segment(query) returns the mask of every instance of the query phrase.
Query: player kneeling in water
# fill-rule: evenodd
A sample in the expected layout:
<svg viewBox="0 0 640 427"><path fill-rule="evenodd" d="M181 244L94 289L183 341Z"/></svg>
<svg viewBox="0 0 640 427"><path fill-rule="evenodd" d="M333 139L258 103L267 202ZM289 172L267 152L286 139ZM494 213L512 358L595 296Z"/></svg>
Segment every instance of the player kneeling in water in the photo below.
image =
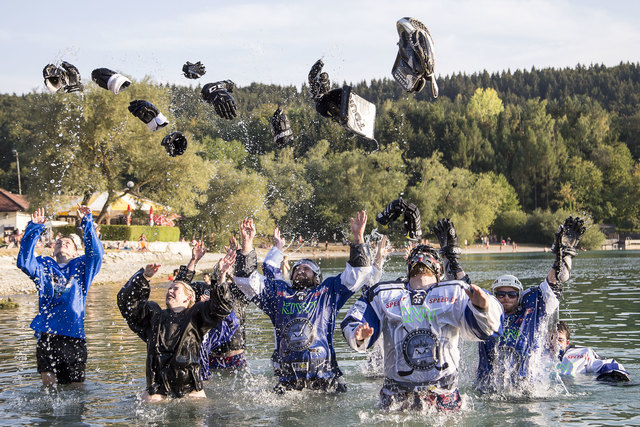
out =
<svg viewBox="0 0 640 427"><path fill-rule="evenodd" d="M477 341L500 335L503 311L497 300L477 286L458 279L466 278L464 270L452 275L451 263L448 263L447 277L455 280L444 280L444 269L441 254L429 245L417 245L411 252L407 260L407 278L399 281L378 283L366 292L352 307L341 325L343 333L349 345L358 352L365 352L383 333L385 378L380 394L380 405L382 409L403 410L423 410L431 408L442 411L460 409L461 399L457 388L460 356L458 345L460 337L466 340ZM453 226L449 221L452 233L455 237Z"/></svg>

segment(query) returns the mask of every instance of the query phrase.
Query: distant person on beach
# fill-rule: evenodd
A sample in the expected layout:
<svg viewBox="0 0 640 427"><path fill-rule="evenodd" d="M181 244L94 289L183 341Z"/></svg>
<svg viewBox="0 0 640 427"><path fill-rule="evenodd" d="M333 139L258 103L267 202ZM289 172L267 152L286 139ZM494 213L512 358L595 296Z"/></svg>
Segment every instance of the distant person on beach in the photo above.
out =
<svg viewBox="0 0 640 427"><path fill-rule="evenodd" d="M210 286L211 284L211 278L210 274L205 272L203 275L203 282L204 282Z"/></svg>
<svg viewBox="0 0 640 427"><path fill-rule="evenodd" d="M484 392L500 392L514 387L527 388L535 361L534 354L541 355L548 337L549 325L559 307L558 297L562 291L562 283L569 279L572 266L572 259L577 253L576 248L585 230L583 219L569 217L558 229L554 241L552 250L556 255L554 262L545 280L538 286L531 287L525 291L519 279L512 275L502 275L493 282L491 290L503 307L505 313L502 336L481 342L479 346L479 359L476 388Z"/></svg>
<svg viewBox="0 0 640 427"><path fill-rule="evenodd" d="M459 265L460 250L453 222L443 218L433 229L442 246L440 252L428 245L420 244L410 249L407 259L407 276L398 280L379 283L369 289L350 309L341 325L343 334L350 347L359 352L365 352L382 336L384 352L384 380L380 394L379 407L388 410L429 410L448 411L461 409L462 401L458 388L460 355L459 338L475 341L500 335L503 310L495 298L477 286L469 283L468 277Z"/></svg>
<svg viewBox="0 0 640 427"><path fill-rule="evenodd" d="M165 300L167 308L163 310L157 303L149 301L150 289L149 281L160 268L160 264L150 264L136 272L118 293L117 303L121 313L129 326L147 345L146 372L147 386L141 397L144 402L160 401L167 397L205 397L201 375L200 355L202 343L206 333L215 327L219 333L217 339L221 342L229 337L237 327L237 318L230 314L232 310L229 287L222 284L211 288L209 301L196 302L196 294L191 284L197 262L206 252L202 242L197 242L192 249L192 258L187 266L182 266L167 291ZM231 268L235 259L235 254L228 254L224 259L222 269L226 272Z"/></svg>
<svg viewBox="0 0 640 427"><path fill-rule="evenodd" d="M32 214L31 221L26 228L24 237L17 259L17 266L33 280L37 288L39 311L31 324L38 342L36 347L37 369L40 374L43 385L78 383L84 382L87 353L84 324L86 297L93 280L100 269L104 253L103 247L96 234L90 209L86 206L79 206L77 212L81 222L85 250L84 255L77 256L82 244L78 235L61 236L56 239L53 251L53 258L34 255L34 251L45 228L45 213L43 208L38 209Z"/></svg>
<svg viewBox="0 0 640 427"><path fill-rule="evenodd" d="M557 368L560 374L564 376L573 376L579 374L593 374L597 375L596 380L614 382L621 381L625 382L630 381L630 376L623 366L614 359L601 359L592 348L572 345L570 341L571 331L567 323L563 321L557 323L556 333L552 339L552 346L553 354L557 354L558 361Z"/></svg>
<svg viewBox="0 0 640 427"><path fill-rule="evenodd" d="M263 265L264 276L257 274L257 258L252 244L256 231L253 220L245 220L241 226L244 242L242 250L237 257L234 281L247 297L268 315L274 327L276 347L272 359L273 367L279 383L273 388L278 394L290 390L313 389L342 392L346 391L346 385L339 380L343 373L339 369L333 344L333 337L338 311L368 280L371 270L368 247L364 240L364 231L367 219L366 212L360 211L351 220L353 242L350 247L350 256L345 269L340 275L324 279L318 265L312 259L302 259L295 262L289 276L290 283L281 278L280 266L283 256L284 240L274 230L274 245L265 258Z"/></svg>
<svg viewBox="0 0 640 427"><path fill-rule="evenodd" d="M143 233L142 233L139 238L139 250L144 252L148 251L148 240L145 234Z"/></svg>

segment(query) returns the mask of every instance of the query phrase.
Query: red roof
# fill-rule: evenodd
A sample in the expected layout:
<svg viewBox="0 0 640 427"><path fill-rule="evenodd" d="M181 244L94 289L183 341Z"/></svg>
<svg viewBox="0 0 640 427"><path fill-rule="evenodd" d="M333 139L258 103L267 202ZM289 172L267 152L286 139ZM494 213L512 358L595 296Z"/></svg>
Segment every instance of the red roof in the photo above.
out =
<svg viewBox="0 0 640 427"><path fill-rule="evenodd" d="M29 203L24 196L12 193L6 190L0 188L0 212L6 212L27 211L29 207Z"/></svg>

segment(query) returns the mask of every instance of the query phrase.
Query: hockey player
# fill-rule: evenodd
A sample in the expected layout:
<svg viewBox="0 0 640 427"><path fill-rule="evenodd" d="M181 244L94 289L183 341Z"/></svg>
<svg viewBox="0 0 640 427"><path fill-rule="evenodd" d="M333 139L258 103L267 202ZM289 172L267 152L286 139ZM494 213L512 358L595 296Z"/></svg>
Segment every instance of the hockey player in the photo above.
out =
<svg viewBox="0 0 640 427"><path fill-rule="evenodd" d="M342 373L338 366L333 345L333 335L338 311L354 293L360 289L370 278L371 271L369 255L364 239L367 214L363 210L350 220L353 239L350 251L350 258L345 269L340 275L324 279L319 267L312 259L299 259L291 269L290 283L267 271L265 276L258 275L256 271L257 264L252 242L256 230L252 220L245 220L242 225L243 247L236 262L236 274L234 279L240 290L271 318L275 334L275 350L272 357L275 374L280 379L274 390L280 394L287 390L316 389L331 391L346 391L346 386L338 380ZM277 243L265 259L265 266L279 267L283 254Z"/></svg>
<svg viewBox="0 0 640 427"><path fill-rule="evenodd" d="M505 312L502 336L482 342L479 346L479 359L476 388L484 392L492 392L527 386L532 373L530 369L534 354L542 354L543 346L547 341L548 324L559 308L558 296L562 290L561 283L569 279L573 258L577 253L576 249L580 239L585 230L583 219L569 217L558 229L552 249L556 256L555 261L545 280L538 286L531 287L525 291L519 279L512 275L502 275L493 282L491 290L503 307Z"/></svg>
<svg viewBox="0 0 640 427"><path fill-rule="evenodd" d="M447 280L443 281L445 268L440 253L428 245L417 245L411 252L407 260L407 279L379 283L366 292L351 308L341 325L343 333L349 345L358 352L364 352L375 343L381 333L383 338L385 379L380 394L380 405L382 409L403 410L422 410L434 408L440 411L455 410L461 408L461 398L457 388L460 357L458 346L460 337L466 340L477 341L497 336L501 333L502 309L497 300L477 286L458 279L468 279L464 272L452 273L451 262L447 263ZM448 236L456 237L452 222L447 221L448 228L440 230L446 242Z"/></svg>
<svg viewBox="0 0 640 427"><path fill-rule="evenodd" d="M571 332L566 322L560 321L557 325L557 332L554 337L557 348L553 349L558 351L558 358L561 362L556 365L562 376L572 376L578 374L597 374L597 380L614 382L619 381L630 381L630 376L623 366L614 359L601 359L592 348L577 346L570 344L570 340Z"/></svg>

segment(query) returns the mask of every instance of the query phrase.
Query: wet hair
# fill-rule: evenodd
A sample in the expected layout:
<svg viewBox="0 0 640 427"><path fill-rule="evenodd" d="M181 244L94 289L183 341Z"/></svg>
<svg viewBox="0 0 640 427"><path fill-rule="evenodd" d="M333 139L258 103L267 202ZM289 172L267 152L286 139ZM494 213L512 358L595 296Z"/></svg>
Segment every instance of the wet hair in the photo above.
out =
<svg viewBox="0 0 640 427"><path fill-rule="evenodd" d="M194 290L191 286L191 285L183 281L176 281L172 283L175 284L179 284L183 285L184 290L187 295L190 299L189 303L187 307L187 308L191 308L196 302L196 294Z"/></svg>
<svg viewBox="0 0 640 427"><path fill-rule="evenodd" d="M556 328L558 333L562 333L566 335L566 340L569 341L571 333L570 329L568 325L565 321L559 321L557 324Z"/></svg>

